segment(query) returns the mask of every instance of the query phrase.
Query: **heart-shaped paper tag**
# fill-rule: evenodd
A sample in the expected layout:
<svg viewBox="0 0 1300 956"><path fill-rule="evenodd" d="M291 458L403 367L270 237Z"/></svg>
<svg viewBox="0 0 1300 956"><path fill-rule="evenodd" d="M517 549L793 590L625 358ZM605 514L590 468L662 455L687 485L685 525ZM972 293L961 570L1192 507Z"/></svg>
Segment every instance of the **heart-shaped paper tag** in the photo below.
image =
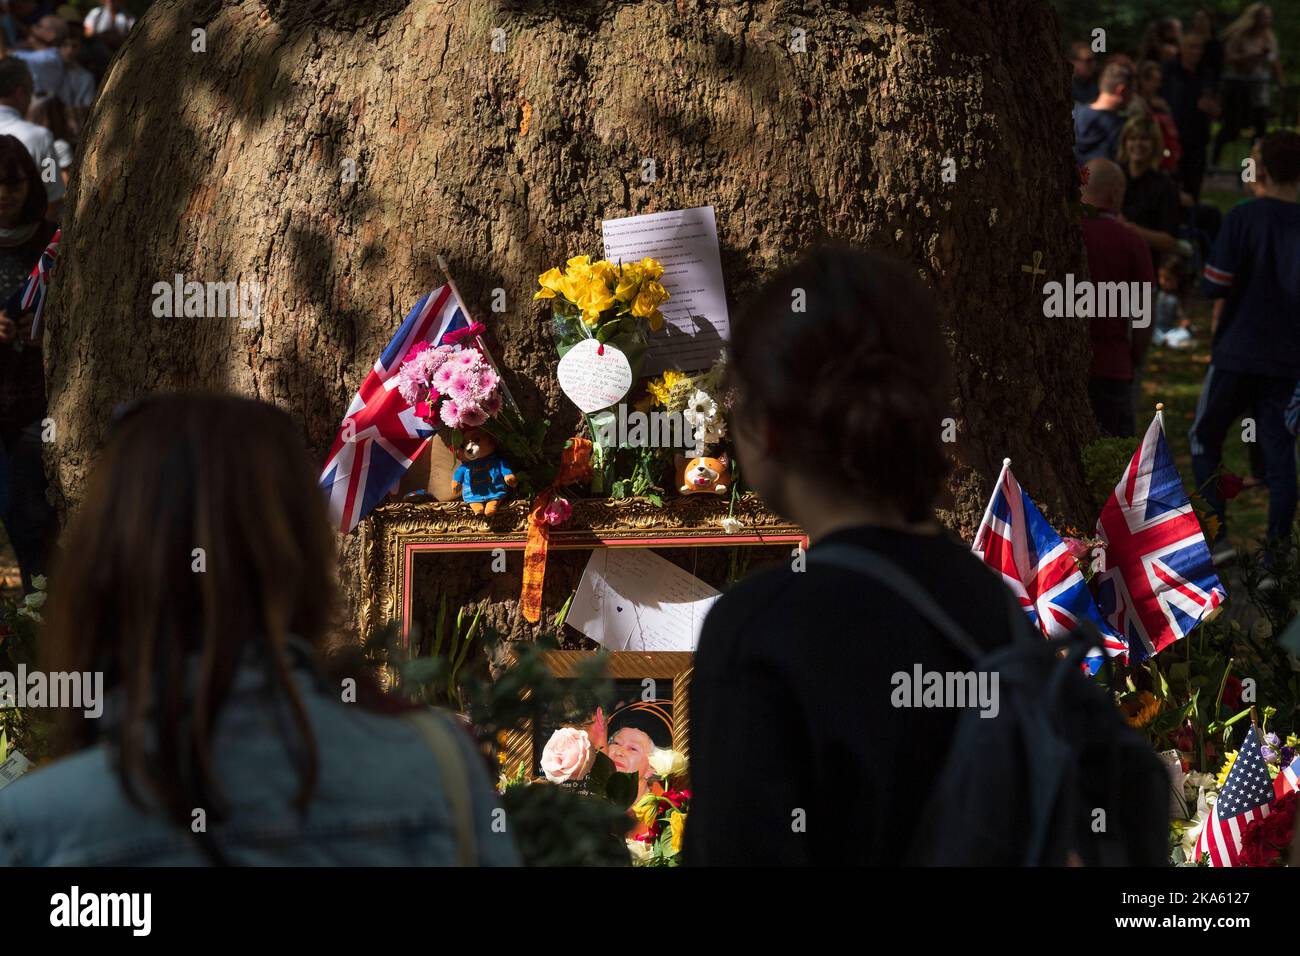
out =
<svg viewBox="0 0 1300 956"><path fill-rule="evenodd" d="M560 388L584 413L589 414L613 405L626 395L633 381L631 368L625 353L608 343L602 345L593 339L586 339L571 347L560 360L557 371Z"/></svg>

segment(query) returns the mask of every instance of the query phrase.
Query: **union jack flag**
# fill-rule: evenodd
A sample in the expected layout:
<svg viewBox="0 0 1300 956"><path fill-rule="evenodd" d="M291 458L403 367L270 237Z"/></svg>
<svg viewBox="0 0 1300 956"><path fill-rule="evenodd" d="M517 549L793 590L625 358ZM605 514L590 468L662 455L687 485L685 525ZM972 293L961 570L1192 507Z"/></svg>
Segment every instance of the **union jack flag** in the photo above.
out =
<svg viewBox="0 0 1300 956"><path fill-rule="evenodd" d="M972 546L972 552L997 572L1016 595L1032 622L1049 638L1065 637L1085 619L1091 621L1103 635L1105 650L1112 655L1123 652L1124 646L1101 618L1075 557L1004 464L1002 472ZM1089 671L1095 673L1102 663L1100 651L1094 648L1087 661Z"/></svg>
<svg viewBox="0 0 1300 956"><path fill-rule="evenodd" d="M50 274L54 264L61 235L61 230L56 230L22 287L5 302L4 309L13 319L30 311L34 312L31 334L33 342L38 339Z"/></svg>
<svg viewBox="0 0 1300 956"><path fill-rule="evenodd" d="M1242 845L1242 832L1248 823L1270 815L1274 794L1269 773L1261 755L1259 737L1253 725L1249 730L1219 794L1213 810L1203 827L1197 841L1195 855L1197 862L1206 856L1209 866L1233 867L1239 859Z"/></svg>
<svg viewBox="0 0 1300 956"><path fill-rule="evenodd" d="M1275 797L1279 799L1289 792L1300 789L1300 756L1298 756L1286 767L1282 768L1278 775L1274 780L1274 787Z"/></svg>
<svg viewBox="0 0 1300 956"><path fill-rule="evenodd" d="M1164 437L1162 416L1157 413L1120 481L1101 511L1097 529L1104 543L1105 568L1096 577L1098 605L1111 627L1122 637L1138 660L1148 658L1191 632L1223 603L1227 594L1215 571L1208 548Z"/></svg>
<svg viewBox="0 0 1300 956"><path fill-rule="evenodd" d="M411 347L424 340L440 345L449 334L470 326L467 317L459 307L450 285L444 285L423 296L413 307L352 399L319 481L328 494L330 514L342 533L349 533L394 488L435 431L400 394L396 374Z"/></svg>

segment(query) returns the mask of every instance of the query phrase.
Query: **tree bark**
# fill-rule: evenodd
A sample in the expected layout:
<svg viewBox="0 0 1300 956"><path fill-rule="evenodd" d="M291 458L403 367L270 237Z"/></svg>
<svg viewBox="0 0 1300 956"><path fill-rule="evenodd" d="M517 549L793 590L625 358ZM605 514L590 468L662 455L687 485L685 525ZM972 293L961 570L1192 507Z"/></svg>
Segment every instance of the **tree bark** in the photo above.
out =
<svg viewBox="0 0 1300 956"><path fill-rule="evenodd" d="M290 410L322 460L349 400L407 309L439 280L434 254L445 253L470 308L486 323L510 388L529 414L550 416L556 439L570 432L578 416L558 393L544 311L530 300L538 272L582 251L599 255L601 219L711 203L716 209L728 295L735 304L767 273L822 237L867 244L910 259L940 299L959 373L950 527L970 537L1004 455L1052 516L1082 528L1091 517L1078 453L1095 435L1085 391L1089 353L1085 325L1044 319L1042 283L1082 269L1081 234L1068 205L1076 187L1066 75L1053 13L1045 0L938 0L886 2L533 2L158 0L125 42L87 125L49 305L48 374L57 437L50 459L57 496L75 507L115 404L157 390L216 388L257 396ZM152 287L179 274L188 280L261 284L261 325L244 329L237 318L154 318ZM355 534L344 542L343 580L355 579ZM505 290L506 312L490 311L497 288ZM656 179L642 182L643 159L654 159ZM1044 276L1021 271L1040 252ZM205 30L206 52L193 52L195 29ZM944 160L954 160L955 182L944 182ZM496 28L504 31L505 51L492 50Z"/></svg>

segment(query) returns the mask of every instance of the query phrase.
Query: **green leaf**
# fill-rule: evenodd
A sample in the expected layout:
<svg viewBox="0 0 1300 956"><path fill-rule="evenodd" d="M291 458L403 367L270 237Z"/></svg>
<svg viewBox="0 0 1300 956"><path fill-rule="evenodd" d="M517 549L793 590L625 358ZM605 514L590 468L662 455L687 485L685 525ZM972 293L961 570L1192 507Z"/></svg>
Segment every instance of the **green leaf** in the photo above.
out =
<svg viewBox="0 0 1300 956"><path fill-rule="evenodd" d="M615 766L610 758L606 754L598 752L589 774L589 781L593 792L604 793L611 776L615 772Z"/></svg>
<svg viewBox="0 0 1300 956"><path fill-rule="evenodd" d="M622 809L629 809L637 797L638 786L637 778L634 773L614 772L610 777L605 786L605 796L613 803Z"/></svg>
<svg viewBox="0 0 1300 956"><path fill-rule="evenodd" d="M446 634L447 616L447 596L445 592L441 596L438 614L435 623L435 641L432 651L432 656L436 657L440 655Z"/></svg>

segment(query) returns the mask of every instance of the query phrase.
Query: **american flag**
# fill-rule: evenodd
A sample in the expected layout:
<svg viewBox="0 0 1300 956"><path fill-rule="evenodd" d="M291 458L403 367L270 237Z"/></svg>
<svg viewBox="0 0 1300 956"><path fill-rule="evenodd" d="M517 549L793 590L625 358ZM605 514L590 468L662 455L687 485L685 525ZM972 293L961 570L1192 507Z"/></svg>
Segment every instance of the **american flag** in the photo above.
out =
<svg viewBox="0 0 1300 956"><path fill-rule="evenodd" d="M327 492L331 517L342 532L349 533L394 488L435 431L398 392L396 374L411 347L422 340L440 344L448 334L470 326L467 317L459 307L450 285L444 285L423 296L413 307L352 400L321 475L320 484Z"/></svg>
<svg viewBox="0 0 1300 956"><path fill-rule="evenodd" d="M1042 515L1011 473L1005 463L972 547L972 552L995 570L1016 595L1031 620L1048 638L1065 637L1084 620L1092 621L1103 635L1106 652L1115 655L1125 648L1101 618L1078 564L1059 535ZM1089 671L1095 673L1102 661L1095 648L1088 660Z"/></svg>
<svg viewBox="0 0 1300 956"><path fill-rule="evenodd" d="M1274 780L1274 787L1275 797L1280 799L1289 792L1300 789L1300 756L1298 756L1286 767L1282 768L1278 775Z"/></svg>
<svg viewBox="0 0 1300 956"><path fill-rule="evenodd" d="M1196 844L1195 857L1197 861L1207 856L1209 866L1230 867L1236 865L1240 855L1243 829L1251 822L1270 814L1274 791L1268 769L1262 757L1256 728L1252 726L1243 742L1213 809L1202 830Z"/></svg>
<svg viewBox="0 0 1300 956"><path fill-rule="evenodd" d="M1157 412L1140 446L1102 510L1096 527L1104 543L1104 568L1095 578L1099 608L1113 629L1121 635L1137 659L1146 659L1188 634L1220 606L1227 596L1215 570L1203 535L1165 440L1161 413Z"/></svg>

